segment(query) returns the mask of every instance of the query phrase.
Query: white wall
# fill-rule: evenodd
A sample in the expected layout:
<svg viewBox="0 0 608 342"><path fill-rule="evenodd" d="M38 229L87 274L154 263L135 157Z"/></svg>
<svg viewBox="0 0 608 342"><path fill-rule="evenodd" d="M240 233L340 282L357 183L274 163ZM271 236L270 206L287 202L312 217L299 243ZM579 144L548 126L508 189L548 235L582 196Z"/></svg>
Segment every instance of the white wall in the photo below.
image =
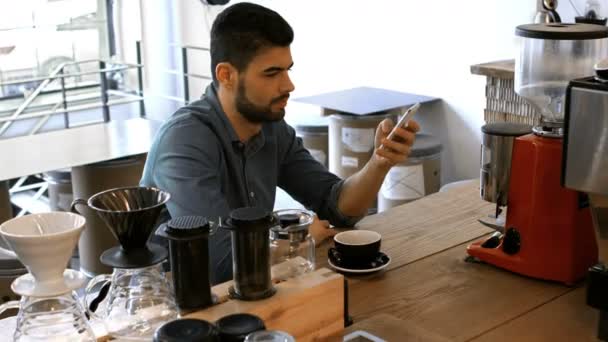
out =
<svg viewBox="0 0 608 342"><path fill-rule="evenodd" d="M514 58L517 48L514 34L515 26L532 21L536 7L536 0L468 0L464 1L446 0L427 1L423 0L379 0L373 1L351 0L259 0L253 1L278 11L293 26L295 34L292 52L295 64L291 75L297 88L292 98L365 85L440 97L442 102L423 108L417 118L424 130L439 137L444 144L443 165L443 182L478 177L480 134L483 117L485 78L470 74L470 65L501 59ZM205 7L197 0L174 1L177 28L176 35L182 44L208 46L211 22L222 7ZM209 61L207 56L191 54L191 71L209 74ZM565 21L571 21L574 13L568 1L561 1L558 9ZM198 97L202 93L203 83L191 83L191 96ZM576 0L575 4L582 10L585 0ZM296 107L290 103L288 110Z"/></svg>

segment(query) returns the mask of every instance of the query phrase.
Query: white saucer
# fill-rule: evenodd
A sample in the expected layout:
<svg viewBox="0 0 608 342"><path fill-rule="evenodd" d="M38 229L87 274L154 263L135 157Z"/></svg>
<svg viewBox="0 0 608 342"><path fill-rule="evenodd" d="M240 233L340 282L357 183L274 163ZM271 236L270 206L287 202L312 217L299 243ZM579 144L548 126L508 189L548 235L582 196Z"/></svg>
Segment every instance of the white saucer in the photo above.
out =
<svg viewBox="0 0 608 342"><path fill-rule="evenodd" d="M339 267L335 265L331 262L330 258L328 258L328 262L331 267L338 271L349 273L360 273L358 274L369 273L379 271L385 268L390 264L391 260L390 256L389 256L385 254L388 259L388 261L382 265L374 268L364 269L350 269L342 267Z"/></svg>
<svg viewBox="0 0 608 342"><path fill-rule="evenodd" d="M17 278L11 285L12 291L19 295L24 296L44 297L60 295L82 287L87 280L86 276L80 272L72 269L66 269L63 274L63 281L44 284L36 284L32 275L28 273Z"/></svg>

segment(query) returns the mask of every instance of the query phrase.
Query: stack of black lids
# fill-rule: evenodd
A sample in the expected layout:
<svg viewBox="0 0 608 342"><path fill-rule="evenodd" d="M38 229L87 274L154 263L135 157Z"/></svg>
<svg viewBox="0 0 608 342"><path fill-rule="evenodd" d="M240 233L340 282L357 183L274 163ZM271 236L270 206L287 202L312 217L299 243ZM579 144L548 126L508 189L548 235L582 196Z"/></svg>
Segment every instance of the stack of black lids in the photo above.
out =
<svg viewBox="0 0 608 342"><path fill-rule="evenodd" d="M179 319L166 323L158 328L154 335L153 342L220 342L219 331L215 325L207 321L195 319Z"/></svg>
<svg viewBox="0 0 608 342"><path fill-rule="evenodd" d="M216 322L216 325L219 331L219 335L222 342L240 342L244 341L247 335L256 331L265 330L264 322L259 317L249 314L242 313L238 314L234 314L223 317Z"/></svg>

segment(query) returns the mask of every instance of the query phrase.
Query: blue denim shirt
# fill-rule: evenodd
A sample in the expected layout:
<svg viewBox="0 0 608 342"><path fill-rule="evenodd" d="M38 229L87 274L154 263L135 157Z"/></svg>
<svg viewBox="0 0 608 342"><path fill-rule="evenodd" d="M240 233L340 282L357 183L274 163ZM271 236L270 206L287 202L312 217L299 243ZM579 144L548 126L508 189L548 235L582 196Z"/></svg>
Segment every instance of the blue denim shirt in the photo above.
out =
<svg viewBox="0 0 608 342"><path fill-rule="evenodd" d="M201 99L181 108L164 123L154 139L146 161L141 185L157 187L172 194L167 206L170 217L197 215L216 221L218 217L227 217L231 210L247 206L257 206L271 212L274 207L276 186L280 187L305 206L316 212L321 219L327 219L334 225L344 227L353 226L361 217L348 217L341 214L337 206L338 199L343 181L315 160L303 146L300 138L296 137L295 130L283 121L264 123L261 131L246 143L242 143L222 109L214 86L210 85ZM211 275L212 284L219 283L232 279L232 259L230 233L220 228L209 240Z"/></svg>

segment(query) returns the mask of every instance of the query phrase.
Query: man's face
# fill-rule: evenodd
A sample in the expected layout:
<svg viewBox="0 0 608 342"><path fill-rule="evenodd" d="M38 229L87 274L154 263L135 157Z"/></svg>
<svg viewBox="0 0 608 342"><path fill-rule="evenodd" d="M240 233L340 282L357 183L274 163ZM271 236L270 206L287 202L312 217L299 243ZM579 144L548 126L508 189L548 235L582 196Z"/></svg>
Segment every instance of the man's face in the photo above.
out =
<svg viewBox="0 0 608 342"><path fill-rule="evenodd" d="M282 120L285 114L285 109L290 92L294 91L294 86L290 79L288 73L293 64L290 47L271 47L262 50L259 54L254 57L245 70L239 73L237 90L235 98L236 109L249 121L253 123L269 122Z"/></svg>

